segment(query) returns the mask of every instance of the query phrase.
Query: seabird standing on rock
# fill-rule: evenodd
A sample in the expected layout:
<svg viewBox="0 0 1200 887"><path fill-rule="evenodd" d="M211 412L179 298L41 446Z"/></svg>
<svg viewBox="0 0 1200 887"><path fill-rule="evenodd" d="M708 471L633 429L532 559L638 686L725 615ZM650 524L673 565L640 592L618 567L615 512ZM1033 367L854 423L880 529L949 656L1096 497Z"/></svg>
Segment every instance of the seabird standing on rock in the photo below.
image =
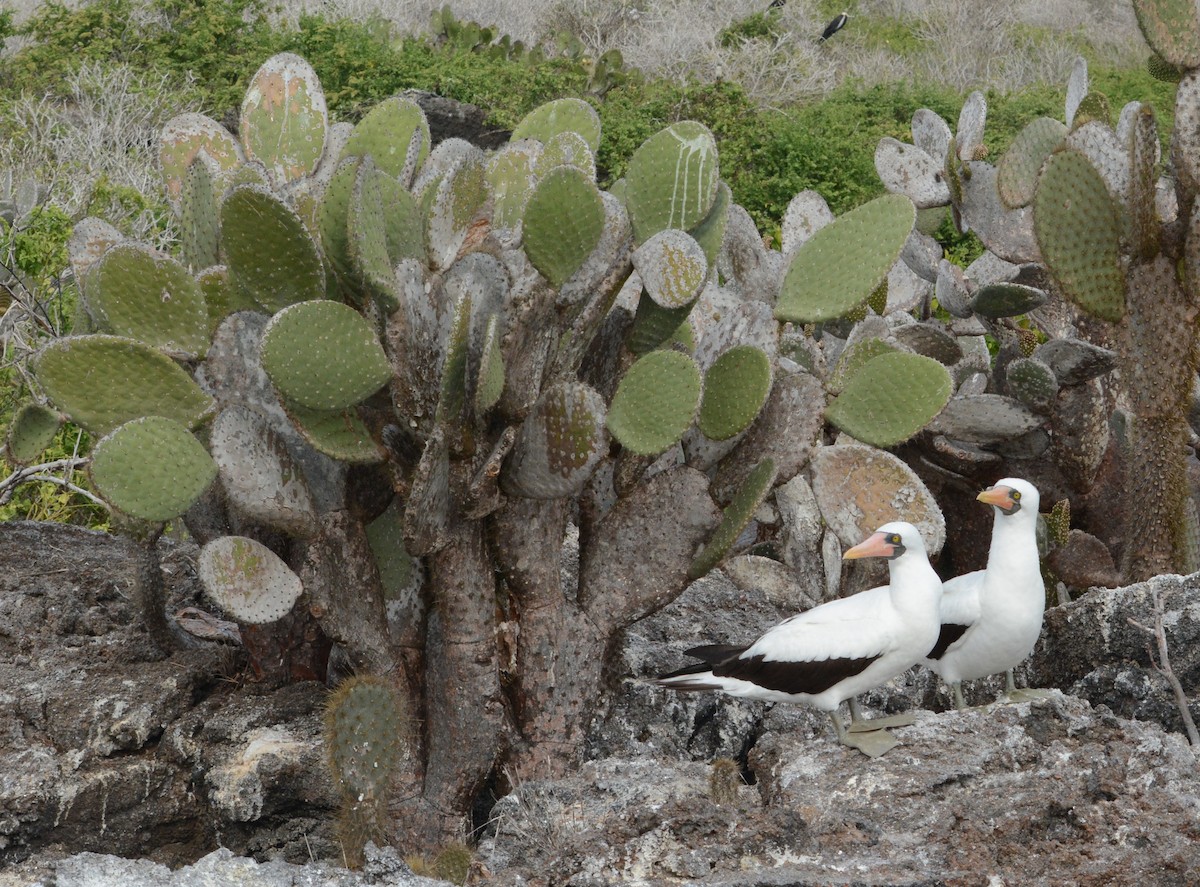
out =
<svg viewBox="0 0 1200 887"><path fill-rule="evenodd" d="M828 39L844 27L848 20L848 12L844 11L830 21L825 28L818 42L823 42Z"/></svg>
<svg viewBox="0 0 1200 887"><path fill-rule="evenodd" d="M977 499L994 507L994 525L986 569L958 576L945 583L941 609L941 635L923 662L952 687L957 709L965 708L960 683L1006 670L1008 693L1015 691L1012 668L1030 655L1040 635L1045 604L1045 593L1036 538L1036 528L1040 496L1035 486L1020 478L1005 478L978 495Z"/></svg>
<svg viewBox="0 0 1200 887"><path fill-rule="evenodd" d="M713 690L744 698L807 704L830 714L840 741L846 742L846 730L837 711L842 701L877 687L911 667L930 651L938 637L942 583L928 561L925 543L916 527L906 522L890 522L844 554L844 560L875 556L889 558L889 585L875 593L832 600L790 618L772 628L748 646L708 645L688 650L686 654L703 660L657 679L659 685L683 691Z"/></svg>

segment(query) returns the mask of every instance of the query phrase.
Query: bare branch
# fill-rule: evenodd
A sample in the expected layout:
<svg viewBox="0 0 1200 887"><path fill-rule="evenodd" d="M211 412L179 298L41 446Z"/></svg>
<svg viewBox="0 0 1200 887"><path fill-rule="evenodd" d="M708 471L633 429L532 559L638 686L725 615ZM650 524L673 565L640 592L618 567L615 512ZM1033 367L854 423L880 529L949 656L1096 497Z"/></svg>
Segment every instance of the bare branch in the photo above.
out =
<svg viewBox="0 0 1200 887"><path fill-rule="evenodd" d="M0 505L8 504L16 490L21 484L31 481L46 481L66 487L85 496L90 500L108 509L107 505L86 491L76 487L63 477L52 476L47 473L62 470L68 474L90 463L90 457L73 457L16 469L12 474L0 481Z"/></svg>
<svg viewBox="0 0 1200 887"><path fill-rule="evenodd" d="M1171 687L1190 743L1195 751L1200 754L1200 733L1191 715L1187 697L1181 684L1170 665L1169 655L1164 623L1164 612L1159 587L1152 587L1152 594L1155 621L1153 628L1142 624L1130 617L1126 619L1131 625L1151 635L1157 643L1157 662L1153 650L1148 649L1151 663L1155 670L1166 678Z"/></svg>

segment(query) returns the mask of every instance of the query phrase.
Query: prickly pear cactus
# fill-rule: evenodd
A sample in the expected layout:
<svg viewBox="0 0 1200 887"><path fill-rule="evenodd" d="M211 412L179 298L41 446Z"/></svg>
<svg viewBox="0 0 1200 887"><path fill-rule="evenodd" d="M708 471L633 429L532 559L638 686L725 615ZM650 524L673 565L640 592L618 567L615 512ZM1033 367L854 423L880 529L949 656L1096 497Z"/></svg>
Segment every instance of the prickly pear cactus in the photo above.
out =
<svg viewBox="0 0 1200 887"><path fill-rule="evenodd" d="M715 137L696 121L673 123L635 150L619 195L599 190L594 167L600 119L586 102L567 98L533 111L495 153L452 139L433 146L419 106L387 99L352 126L329 123L319 82L304 60L284 54L263 64L246 95L237 139L206 117L177 118L163 135L163 181L184 225L183 261L164 257L88 222L72 252L98 333L53 341L32 364L48 408L106 438L96 449L92 475L111 505L151 521L181 518L203 545L200 573L211 598L238 621L262 625L244 640L295 630L330 639L359 674L389 675L387 687L367 681L330 704L339 778L353 796L344 837L349 853L383 829L422 843L442 843L496 772L535 773L546 748L580 748L616 635L760 537L773 535L776 488L809 484L814 456L836 432L885 447L927 437L934 416L987 359L982 330L955 331L905 314L932 297L939 271L936 243L915 229L917 206L944 199L935 186L918 199L894 193L835 219L817 195L807 195L788 213L784 253L771 250L721 178ZM376 757L399 732L383 697L396 693L425 718L387 822L380 817L398 761ZM579 589L563 595L558 561L566 536L578 535ZM892 146L891 153L927 180L945 165ZM363 750L349 720L390 723ZM962 123L968 146L982 137L979 108ZM973 294L964 278L961 301L970 315Z"/></svg>

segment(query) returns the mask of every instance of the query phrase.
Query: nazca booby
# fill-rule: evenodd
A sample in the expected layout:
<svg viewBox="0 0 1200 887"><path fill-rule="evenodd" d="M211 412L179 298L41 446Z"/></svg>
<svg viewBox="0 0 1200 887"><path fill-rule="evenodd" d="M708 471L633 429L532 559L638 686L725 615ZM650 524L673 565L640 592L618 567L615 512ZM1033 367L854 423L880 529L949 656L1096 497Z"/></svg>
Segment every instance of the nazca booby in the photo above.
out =
<svg viewBox="0 0 1200 887"><path fill-rule="evenodd" d="M829 713L841 742L847 737L838 709L842 701L878 686L911 667L930 651L938 637L942 582L928 562L925 543L916 527L904 521L884 524L866 540L845 552L844 559L878 556L888 558L890 583L873 594L861 594L826 602L783 621L746 646L717 644L692 648L686 654L703 660L658 678L658 685L684 691L713 690L744 698L804 703Z"/></svg>
<svg viewBox="0 0 1200 887"><path fill-rule="evenodd" d="M960 682L1006 671L1008 692L1015 690L1012 669L1031 653L1040 635L1045 603L1045 593L1036 538L1039 492L1030 482L1017 478L1003 478L976 498L994 507L994 524L986 569L958 576L945 582L941 608L941 634L923 662L952 687L957 709L964 708Z"/></svg>

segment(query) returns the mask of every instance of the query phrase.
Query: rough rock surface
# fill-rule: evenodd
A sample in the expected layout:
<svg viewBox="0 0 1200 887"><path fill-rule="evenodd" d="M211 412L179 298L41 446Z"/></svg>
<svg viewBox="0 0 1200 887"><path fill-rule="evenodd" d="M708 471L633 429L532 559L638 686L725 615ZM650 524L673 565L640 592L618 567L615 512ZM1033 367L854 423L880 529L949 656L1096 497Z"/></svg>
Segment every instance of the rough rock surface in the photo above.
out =
<svg viewBox="0 0 1200 887"><path fill-rule="evenodd" d="M1124 721L1105 709L1055 691L1043 700L954 712L920 713L914 726L893 730L903 744L876 761L867 759L824 736L813 738L796 731L763 733L748 759L755 784L727 785L731 775L706 763L648 759L594 761L570 780L522 784L493 810L492 830L478 850L497 883L539 885L676 884L713 885L982 885L987 884L1160 885L1200 883L1200 786L1195 757L1184 739L1155 725Z"/></svg>
<svg viewBox="0 0 1200 887"><path fill-rule="evenodd" d="M903 744L874 762L834 743L827 718L809 709L665 691L646 679L684 663L686 648L703 642L745 642L806 604L788 582L758 585L736 570L741 586L717 570L625 634L589 742L590 762L565 781L522 783L493 809L477 858L495 885L522 884L1183 884L1200 883L1200 787L1173 698L1147 652L1148 637L1127 620L1153 623L1152 590L1160 591L1173 667L1193 701L1200 690L1200 576L1166 577L1116 591L1098 590L1048 612L1043 640L1017 681L1062 690L1045 700L956 713L933 674L917 669L862 698L873 715L920 709L916 725L893 731ZM133 607L136 550L129 542L71 527L0 523L0 884L144 884L409 883L397 865L358 880L328 867L340 858L331 823L338 798L323 772L320 730L323 685L302 682L272 692L245 681L237 647L214 642L165 658L149 640ZM210 608L196 588L192 547L161 543L172 608ZM999 676L964 688L971 703L991 703L1003 687ZM301 870L284 866L313 859L325 862Z"/></svg>

